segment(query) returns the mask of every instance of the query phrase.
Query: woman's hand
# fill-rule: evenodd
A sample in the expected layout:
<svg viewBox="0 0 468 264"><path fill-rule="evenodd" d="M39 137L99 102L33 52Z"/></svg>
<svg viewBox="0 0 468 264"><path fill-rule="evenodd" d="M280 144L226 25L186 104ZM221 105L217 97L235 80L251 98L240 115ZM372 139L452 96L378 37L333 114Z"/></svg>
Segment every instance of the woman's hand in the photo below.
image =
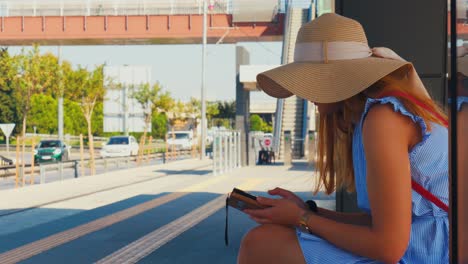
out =
<svg viewBox="0 0 468 264"><path fill-rule="evenodd" d="M252 219L258 223L263 224L278 224L290 226L298 226L300 216L304 213L304 209L298 206L295 202L288 199L274 199L263 197L257 197L257 201L261 204L269 207L265 209L247 209L243 211L249 215Z"/></svg>
<svg viewBox="0 0 468 264"><path fill-rule="evenodd" d="M273 189L268 191L268 194L273 195L277 195L283 198L291 201L295 203L301 208L305 210L307 209L307 205L306 204L302 199L292 192L284 189L277 187Z"/></svg>

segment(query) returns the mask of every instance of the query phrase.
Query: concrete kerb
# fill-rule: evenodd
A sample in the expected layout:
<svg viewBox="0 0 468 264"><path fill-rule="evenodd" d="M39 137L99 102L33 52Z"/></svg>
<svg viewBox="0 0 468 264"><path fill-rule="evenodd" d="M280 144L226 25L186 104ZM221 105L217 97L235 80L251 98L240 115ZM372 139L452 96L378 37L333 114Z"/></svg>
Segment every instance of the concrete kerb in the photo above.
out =
<svg viewBox="0 0 468 264"><path fill-rule="evenodd" d="M55 201L59 201L98 191L111 189L146 180L151 180L159 176L165 175L164 171L174 172L175 173L202 167L209 167L211 164L211 160L201 161L197 159L177 161L165 164L141 167L110 172L102 174L87 177L83 177L67 180L54 182L46 184L28 186L18 189L10 189L0 191L0 196L4 199L0 199L0 211L6 211L28 208L32 208Z"/></svg>

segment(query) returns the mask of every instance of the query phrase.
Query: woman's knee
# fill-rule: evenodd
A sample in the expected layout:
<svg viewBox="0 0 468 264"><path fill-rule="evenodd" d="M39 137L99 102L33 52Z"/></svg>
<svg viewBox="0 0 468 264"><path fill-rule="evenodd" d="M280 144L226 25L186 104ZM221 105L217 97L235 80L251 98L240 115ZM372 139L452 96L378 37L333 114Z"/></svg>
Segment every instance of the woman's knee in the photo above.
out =
<svg viewBox="0 0 468 264"><path fill-rule="evenodd" d="M242 240L241 247L242 248L249 248L253 247L259 243L263 240L266 232L265 231L264 225L260 225L248 231L244 236Z"/></svg>
<svg viewBox="0 0 468 264"><path fill-rule="evenodd" d="M303 263L302 253L300 249L294 229L280 225L267 224L258 226L249 231L244 237L241 244L239 255L239 263L258 263L258 261L273 261L270 263L282 263L282 260L287 259L289 263Z"/></svg>
<svg viewBox="0 0 468 264"><path fill-rule="evenodd" d="M240 259L249 259L248 264L251 260L260 258L261 259L268 256L266 253L272 250L270 249L276 246L273 240L279 239L278 235L275 230L279 229L274 225L264 224L256 227L252 229L247 233L243 237L240 248Z"/></svg>
<svg viewBox="0 0 468 264"><path fill-rule="evenodd" d="M257 245L264 245L264 242L269 241L267 242L272 242L272 240L281 239L280 237L282 232L277 232L281 229L286 228L281 226L269 224L263 224L265 225L260 225L250 230L244 237L242 241L243 245L255 247Z"/></svg>

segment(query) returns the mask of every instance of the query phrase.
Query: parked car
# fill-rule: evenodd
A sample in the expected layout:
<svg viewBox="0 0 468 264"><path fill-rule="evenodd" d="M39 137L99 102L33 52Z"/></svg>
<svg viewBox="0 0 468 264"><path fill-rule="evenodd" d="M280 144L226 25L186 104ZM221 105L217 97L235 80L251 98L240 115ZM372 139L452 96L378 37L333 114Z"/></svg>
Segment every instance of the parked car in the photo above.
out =
<svg viewBox="0 0 468 264"><path fill-rule="evenodd" d="M59 140L41 140L34 151L34 161L35 163L64 161L68 160L70 156L70 152L69 148L63 141Z"/></svg>
<svg viewBox="0 0 468 264"><path fill-rule="evenodd" d="M139 146L136 139L132 136L112 136L109 140L102 148L100 153L102 157L117 157L137 155L139 150Z"/></svg>
<svg viewBox="0 0 468 264"><path fill-rule="evenodd" d="M167 143L170 149L173 147L177 150L191 150L194 143L195 145L196 143L193 137L193 132L191 131L176 131L172 132L167 133Z"/></svg>

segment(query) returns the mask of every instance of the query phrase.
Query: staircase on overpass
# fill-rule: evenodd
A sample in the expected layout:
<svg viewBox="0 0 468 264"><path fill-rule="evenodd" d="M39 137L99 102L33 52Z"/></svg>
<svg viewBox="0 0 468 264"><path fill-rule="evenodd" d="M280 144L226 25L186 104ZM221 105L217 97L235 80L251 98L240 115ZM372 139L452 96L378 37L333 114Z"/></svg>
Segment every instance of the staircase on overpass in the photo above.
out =
<svg viewBox="0 0 468 264"><path fill-rule="evenodd" d="M281 160L284 156L284 131L291 131L292 153L292 158L301 158L303 155L304 124L304 118L307 118L307 110L304 106L304 99L294 96L287 98L278 100L275 127L275 137L277 140L275 143L278 153L277 155ZM294 57L295 43L299 29L308 19L310 10L297 7L290 7L287 12L285 24L285 29L283 45L283 64L292 62ZM282 135L279 137L276 135Z"/></svg>

